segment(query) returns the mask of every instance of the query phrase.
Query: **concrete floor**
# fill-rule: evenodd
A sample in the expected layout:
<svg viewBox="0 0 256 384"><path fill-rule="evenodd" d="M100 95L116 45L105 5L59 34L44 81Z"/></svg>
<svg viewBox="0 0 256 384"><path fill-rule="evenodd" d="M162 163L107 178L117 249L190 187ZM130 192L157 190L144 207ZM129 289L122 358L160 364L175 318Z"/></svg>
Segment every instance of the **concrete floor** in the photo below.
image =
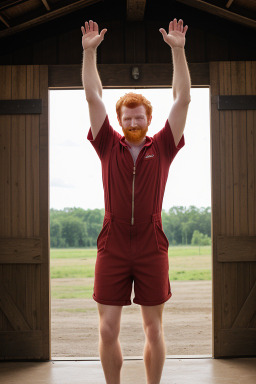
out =
<svg viewBox="0 0 256 384"><path fill-rule="evenodd" d="M256 384L256 358L213 359L211 358L167 358L164 367L162 377L161 384ZM104 376L100 361L60 361L55 360L47 362L0 362L0 383L3 384L75 384L105 384ZM127 359L123 362L121 384L146 384L145 380L144 363L142 359L138 360Z"/></svg>

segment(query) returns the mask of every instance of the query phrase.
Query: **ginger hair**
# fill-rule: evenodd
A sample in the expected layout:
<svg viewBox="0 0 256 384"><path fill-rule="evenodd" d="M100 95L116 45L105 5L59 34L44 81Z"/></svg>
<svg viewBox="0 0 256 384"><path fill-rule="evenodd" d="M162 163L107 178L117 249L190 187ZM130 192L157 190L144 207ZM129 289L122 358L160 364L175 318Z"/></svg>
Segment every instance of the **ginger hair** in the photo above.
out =
<svg viewBox="0 0 256 384"><path fill-rule="evenodd" d="M116 104L116 109L117 115L119 120L121 120L121 110L122 106L125 106L129 108L134 108L139 106L142 105L144 106L146 110L146 114L148 119L151 117L152 113L152 107L151 103L142 95L131 92L127 93L118 100Z"/></svg>

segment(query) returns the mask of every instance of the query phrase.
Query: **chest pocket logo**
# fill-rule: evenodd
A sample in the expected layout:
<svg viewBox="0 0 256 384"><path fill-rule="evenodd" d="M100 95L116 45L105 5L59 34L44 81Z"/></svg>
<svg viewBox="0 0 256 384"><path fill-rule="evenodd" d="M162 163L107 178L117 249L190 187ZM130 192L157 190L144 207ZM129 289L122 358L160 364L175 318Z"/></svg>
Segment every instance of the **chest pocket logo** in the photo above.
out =
<svg viewBox="0 0 256 384"><path fill-rule="evenodd" d="M154 154L149 154L145 156L144 155L144 160L149 160L154 158Z"/></svg>

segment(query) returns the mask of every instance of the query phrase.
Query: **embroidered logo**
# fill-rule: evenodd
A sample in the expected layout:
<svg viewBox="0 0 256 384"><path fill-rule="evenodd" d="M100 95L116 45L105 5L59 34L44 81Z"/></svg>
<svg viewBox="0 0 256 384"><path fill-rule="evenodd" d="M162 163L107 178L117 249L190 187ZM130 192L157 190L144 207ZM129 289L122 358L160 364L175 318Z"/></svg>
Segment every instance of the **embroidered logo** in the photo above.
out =
<svg viewBox="0 0 256 384"><path fill-rule="evenodd" d="M154 157L154 154L150 154L152 155L148 155L143 158L149 158Z"/></svg>

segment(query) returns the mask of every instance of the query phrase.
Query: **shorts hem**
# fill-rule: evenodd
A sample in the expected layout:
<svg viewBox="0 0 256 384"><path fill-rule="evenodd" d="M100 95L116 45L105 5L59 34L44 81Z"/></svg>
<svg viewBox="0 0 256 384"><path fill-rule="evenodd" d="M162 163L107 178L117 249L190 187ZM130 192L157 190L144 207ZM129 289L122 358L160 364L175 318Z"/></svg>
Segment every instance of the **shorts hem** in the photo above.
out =
<svg viewBox="0 0 256 384"><path fill-rule="evenodd" d="M105 300L96 298L94 294L93 293L92 297L95 301L101 304L109 305L124 306L131 305L131 300L123 300L119 301Z"/></svg>
<svg viewBox="0 0 256 384"><path fill-rule="evenodd" d="M171 292L162 300L152 302L146 301L145 301L138 299L133 299L133 303L134 303L145 306L152 306L159 305L165 302L171 298L172 294Z"/></svg>

